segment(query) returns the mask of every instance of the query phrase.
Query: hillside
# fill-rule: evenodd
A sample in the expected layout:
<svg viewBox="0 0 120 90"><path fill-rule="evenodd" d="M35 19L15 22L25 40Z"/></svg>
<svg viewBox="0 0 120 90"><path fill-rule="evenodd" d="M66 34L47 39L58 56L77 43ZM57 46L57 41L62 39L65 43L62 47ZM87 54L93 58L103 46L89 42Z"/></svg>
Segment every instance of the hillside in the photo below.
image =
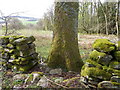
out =
<svg viewBox="0 0 120 90"><path fill-rule="evenodd" d="M17 18L22 21L23 24L25 25L30 23L31 24L36 24L39 19L37 18L24 16L10 16L13 18ZM0 24L5 23L3 22L5 21L1 20L1 16L0 19Z"/></svg>

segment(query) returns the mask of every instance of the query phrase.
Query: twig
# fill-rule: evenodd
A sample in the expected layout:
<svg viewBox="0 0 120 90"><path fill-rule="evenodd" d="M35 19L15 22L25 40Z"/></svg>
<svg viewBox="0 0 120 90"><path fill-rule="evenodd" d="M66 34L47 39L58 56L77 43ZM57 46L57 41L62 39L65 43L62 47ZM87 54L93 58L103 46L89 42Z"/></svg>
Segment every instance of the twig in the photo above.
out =
<svg viewBox="0 0 120 90"><path fill-rule="evenodd" d="M86 88L90 88L88 86L81 82L81 86L82 85Z"/></svg>
<svg viewBox="0 0 120 90"><path fill-rule="evenodd" d="M56 83L53 81L49 79L45 76L43 77L45 78L50 82L56 84L56 85L64 88L68 88L60 84Z"/></svg>

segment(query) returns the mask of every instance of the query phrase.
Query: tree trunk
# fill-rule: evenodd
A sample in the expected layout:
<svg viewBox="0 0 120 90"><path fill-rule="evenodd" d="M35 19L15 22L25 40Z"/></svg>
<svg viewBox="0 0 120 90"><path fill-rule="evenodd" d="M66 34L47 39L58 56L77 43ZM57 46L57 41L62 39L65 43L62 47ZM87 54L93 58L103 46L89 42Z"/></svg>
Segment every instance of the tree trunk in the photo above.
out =
<svg viewBox="0 0 120 90"><path fill-rule="evenodd" d="M116 13L116 24L117 36L120 42L120 35L119 26L119 22L118 24L119 20L118 22L119 18L118 20L119 16L119 4L120 2L116 3L116 8L117 6Z"/></svg>
<svg viewBox="0 0 120 90"><path fill-rule="evenodd" d="M7 35L8 31L8 22L5 17L5 37Z"/></svg>
<svg viewBox="0 0 120 90"><path fill-rule="evenodd" d="M100 4L101 4L103 13L104 15L106 26L106 35L110 34L108 32L108 24L107 15L105 11L106 10L107 12L107 6L106 6L104 11L104 8L100 0L99 0Z"/></svg>
<svg viewBox="0 0 120 90"><path fill-rule="evenodd" d="M83 63L80 57L78 46L78 35L77 37L78 31L77 32L78 26L78 19L79 3L77 2L56 2L55 5L55 11L54 28L55 28L54 32L54 36L52 45L52 49L50 53L51 53L48 58L48 66L52 68L61 68L66 69L72 71L80 71L83 64Z"/></svg>

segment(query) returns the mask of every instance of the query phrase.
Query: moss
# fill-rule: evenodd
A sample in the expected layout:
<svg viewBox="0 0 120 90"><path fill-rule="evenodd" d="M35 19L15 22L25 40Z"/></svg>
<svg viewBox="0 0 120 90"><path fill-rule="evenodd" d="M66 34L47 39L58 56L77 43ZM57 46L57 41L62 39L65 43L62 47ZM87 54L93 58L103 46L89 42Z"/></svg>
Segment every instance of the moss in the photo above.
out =
<svg viewBox="0 0 120 90"><path fill-rule="evenodd" d="M33 59L36 59L30 56L27 57L20 57L18 58L19 60L24 62L25 61L29 61Z"/></svg>
<svg viewBox="0 0 120 90"><path fill-rule="evenodd" d="M30 62L26 65L16 65L12 66L13 69L19 71L23 72L27 72L29 70L35 65L38 63L32 61Z"/></svg>
<svg viewBox="0 0 120 90"><path fill-rule="evenodd" d="M120 41L118 41L117 49L120 51Z"/></svg>
<svg viewBox="0 0 120 90"><path fill-rule="evenodd" d="M11 44L7 44L7 48L12 49L14 49L14 46Z"/></svg>
<svg viewBox="0 0 120 90"><path fill-rule="evenodd" d="M114 82L111 83L115 86L120 86L120 83Z"/></svg>
<svg viewBox="0 0 120 90"><path fill-rule="evenodd" d="M16 39L23 38L25 37L21 35L17 35L19 36L9 36L9 39L10 43L13 43Z"/></svg>
<svg viewBox="0 0 120 90"><path fill-rule="evenodd" d="M78 44L77 29L77 25L76 20L78 20L77 14L75 13L78 13L79 3L72 3L74 4L68 3L64 3L65 2L61 3L56 3L55 8L56 8L55 11L55 17L56 17L54 25L55 26L54 29L54 36L53 40L52 49L50 54L48 58L48 66L54 68L59 68L66 69L71 71L75 71L79 72L81 70L83 63L79 54ZM72 10L69 8L68 7L71 7L72 9ZM60 7L62 5L65 7ZM65 8L67 9L69 10L67 10L63 9ZM66 7L64 6L69 6L67 7ZM66 14L67 12L68 16Z"/></svg>
<svg viewBox="0 0 120 90"><path fill-rule="evenodd" d="M59 36L55 36L53 42L51 51L49 56L48 57L48 61L47 59L48 62L47 63L50 68L59 68L66 69L65 58L64 57L64 53L62 49L63 49L63 47L62 42L63 44L62 38L60 38L60 34Z"/></svg>
<svg viewBox="0 0 120 90"><path fill-rule="evenodd" d="M115 50L116 48L114 43L110 42L110 40L106 39L97 39L93 44L93 48L101 52L110 52Z"/></svg>
<svg viewBox="0 0 120 90"><path fill-rule="evenodd" d="M89 63L95 65L95 67L100 68L101 70L102 66L103 65L98 64L97 62L90 59L88 59L87 58L86 63Z"/></svg>
<svg viewBox="0 0 120 90"><path fill-rule="evenodd" d="M12 42L13 44L18 45L23 45L27 43L31 43L35 41L35 40L34 36L29 36L31 37L24 37L16 39Z"/></svg>
<svg viewBox="0 0 120 90"><path fill-rule="evenodd" d="M10 58L13 59L17 59L17 56L15 55L11 55Z"/></svg>
<svg viewBox="0 0 120 90"><path fill-rule="evenodd" d="M29 63L29 65L19 67L19 69L17 70L24 72L26 72L34 66L34 64L30 63Z"/></svg>
<svg viewBox="0 0 120 90"><path fill-rule="evenodd" d="M19 66L20 62L20 59L16 59L11 63L18 64Z"/></svg>
<svg viewBox="0 0 120 90"><path fill-rule="evenodd" d="M97 77L102 77L102 79L107 80L109 80L112 75L109 73L101 69L93 67L89 68L90 67L85 67L85 69L81 71L81 76L85 76L94 77L99 78Z"/></svg>
<svg viewBox="0 0 120 90"><path fill-rule="evenodd" d="M3 44L1 45L5 44L5 45L9 43L9 37L7 36L1 36L0 39L0 44Z"/></svg>
<svg viewBox="0 0 120 90"><path fill-rule="evenodd" d="M25 60L27 61L20 61L19 65L20 64L21 65L27 65L29 62L29 60Z"/></svg>
<svg viewBox="0 0 120 90"><path fill-rule="evenodd" d="M19 52L19 51L15 49L12 49L8 52L11 54L13 54Z"/></svg>
<svg viewBox="0 0 120 90"><path fill-rule="evenodd" d="M109 65L110 68L114 68L115 69L120 68L120 62L116 61L112 61Z"/></svg>
<svg viewBox="0 0 120 90"><path fill-rule="evenodd" d="M115 51L114 54L115 59L120 62L120 51Z"/></svg>
<svg viewBox="0 0 120 90"><path fill-rule="evenodd" d="M0 45L0 52L1 54L4 50Z"/></svg>
<svg viewBox="0 0 120 90"><path fill-rule="evenodd" d="M120 76L114 76L112 77L111 77L110 81L120 83Z"/></svg>
<svg viewBox="0 0 120 90"><path fill-rule="evenodd" d="M120 76L120 72L115 72L117 73L111 73L116 76Z"/></svg>
<svg viewBox="0 0 120 90"><path fill-rule="evenodd" d="M101 52L99 52L96 50L95 50L91 52L89 56L90 58L91 59L97 61L102 58L106 56L106 54Z"/></svg>
<svg viewBox="0 0 120 90"><path fill-rule="evenodd" d="M103 70L109 73L117 73L115 74L119 73L119 71L115 69L105 66L102 66Z"/></svg>

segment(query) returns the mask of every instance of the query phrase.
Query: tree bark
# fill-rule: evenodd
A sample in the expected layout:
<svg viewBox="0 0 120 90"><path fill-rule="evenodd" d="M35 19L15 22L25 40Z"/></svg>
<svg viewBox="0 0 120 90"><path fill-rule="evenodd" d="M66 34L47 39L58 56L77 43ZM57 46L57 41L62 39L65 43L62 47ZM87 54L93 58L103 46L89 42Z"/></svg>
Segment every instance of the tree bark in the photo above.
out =
<svg viewBox="0 0 120 90"><path fill-rule="evenodd" d="M52 45L52 49L48 58L48 66L52 68L61 68L66 69L72 71L80 71L83 64L83 63L80 56L78 46L78 35L77 37L78 31L78 19L79 3L77 2L56 2L55 5L55 11L54 28L55 28L54 32L54 36Z"/></svg>

